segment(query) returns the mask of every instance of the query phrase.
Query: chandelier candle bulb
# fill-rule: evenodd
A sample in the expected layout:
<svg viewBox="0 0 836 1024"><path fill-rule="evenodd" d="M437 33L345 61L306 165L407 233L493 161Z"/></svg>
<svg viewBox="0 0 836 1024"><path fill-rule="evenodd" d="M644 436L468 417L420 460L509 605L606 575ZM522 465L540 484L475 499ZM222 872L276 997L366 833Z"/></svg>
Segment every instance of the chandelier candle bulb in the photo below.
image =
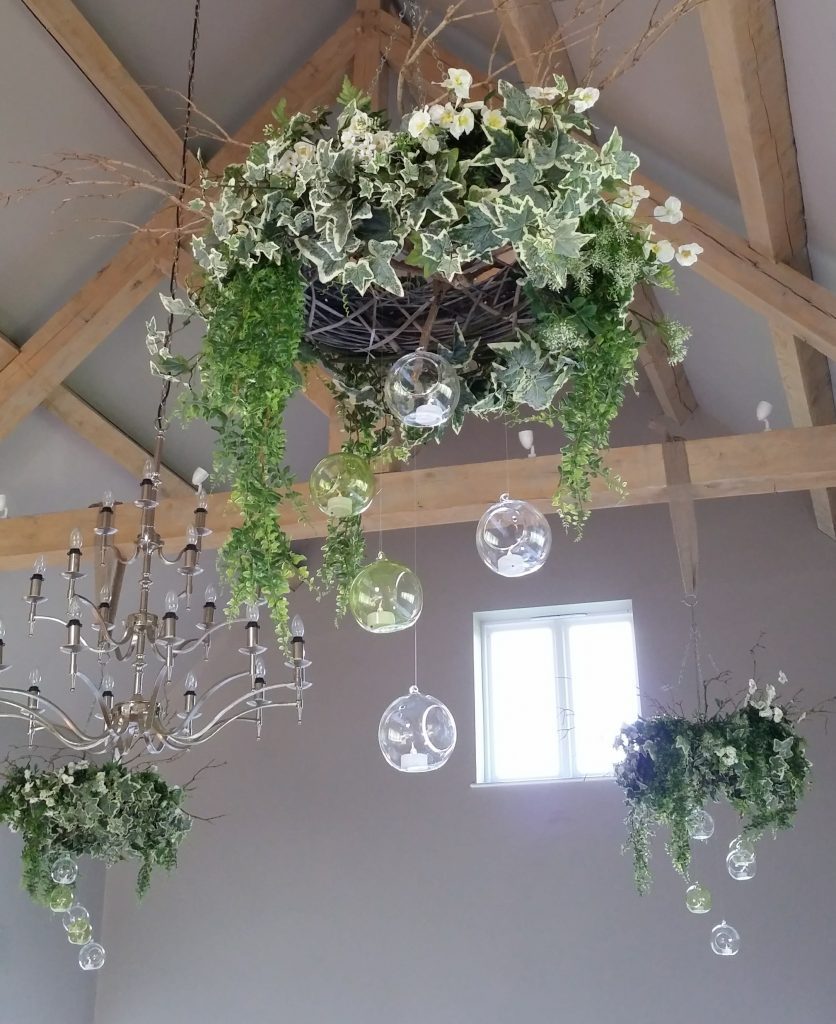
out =
<svg viewBox="0 0 836 1024"><path fill-rule="evenodd" d="M193 513L194 519L193 528L198 538L209 535L212 531L206 525L208 510L208 501L204 495L199 500L198 504Z"/></svg>

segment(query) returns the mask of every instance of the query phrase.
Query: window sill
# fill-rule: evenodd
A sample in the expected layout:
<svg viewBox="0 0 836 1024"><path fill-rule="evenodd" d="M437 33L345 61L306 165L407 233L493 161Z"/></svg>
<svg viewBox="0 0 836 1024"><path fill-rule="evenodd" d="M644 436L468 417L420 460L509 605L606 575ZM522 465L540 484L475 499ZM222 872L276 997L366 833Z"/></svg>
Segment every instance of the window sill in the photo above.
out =
<svg viewBox="0 0 836 1024"><path fill-rule="evenodd" d="M559 784L585 782L614 782L614 775L589 775L585 776L566 777L542 779L527 779L507 781L487 782L474 782L470 784L470 789L487 789L512 788L530 786L547 786Z"/></svg>

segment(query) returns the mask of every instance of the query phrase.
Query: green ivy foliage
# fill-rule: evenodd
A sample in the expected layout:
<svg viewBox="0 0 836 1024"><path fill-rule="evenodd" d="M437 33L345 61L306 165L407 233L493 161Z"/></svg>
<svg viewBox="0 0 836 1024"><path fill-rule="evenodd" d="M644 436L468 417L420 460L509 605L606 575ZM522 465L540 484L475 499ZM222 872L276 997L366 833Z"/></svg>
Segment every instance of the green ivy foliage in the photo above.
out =
<svg viewBox="0 0 836 1024"><path fill-rule="evenodd" d="M149 887L153 867L175 868L179 845L191 826L190 816L182 809L184 790L170 785L154 770L133 771L115 761L100 766L80 761L57 769L40 769L28 764L12 766L0 791L0 820L23 837L22 885L33 900L47 905L54 888L50 870L57 857L65 853L75 858L85 855L109 865L128 859L140 861L136 892L141 899Z"/></svg>
<svg viewBox="0 0 836 1024"><path fill-rule="evenodd" d="M691 856L688 819L691 814L711 802L726 800L741 817L744 834L756 839L767 831L791 828L799 801L807 789L810 764L805 753L805 741L796 734L795 724L780 705L750 699L740 708L725 712L723 704L715 715L691 719L667 713L624 727L616 745L625 755L616 768L616 781L623 788L628 809L626 847L633 855L636 887L641 895L651 888L650 841L657 824L670 828L667 850L676 871L687 877Z"/></svg>

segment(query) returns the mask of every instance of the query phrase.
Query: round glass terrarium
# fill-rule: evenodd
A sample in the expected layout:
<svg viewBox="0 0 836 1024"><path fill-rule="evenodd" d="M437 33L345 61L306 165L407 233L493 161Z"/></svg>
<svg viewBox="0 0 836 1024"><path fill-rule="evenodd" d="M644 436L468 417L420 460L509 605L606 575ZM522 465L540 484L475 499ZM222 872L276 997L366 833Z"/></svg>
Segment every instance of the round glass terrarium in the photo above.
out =
<svg viewBox="0 0 836 1024"><path fill-rule="evenodd" d="M311 473L309 484L311 499L321 511L332 517L339 518L362 514L371 505L375 490L375 479L370 464L359 456L350 453L338 452L328 455L320 461Z"/></svg>
<svg viewBox="0 0 836 1024"><path fill-rule="evenodd" d="M436 698L420 692L417 686L413 684L407 694L392 702L384 713L380 721L378 737L381 751L387 763L399 771L410 773L421 773L438 769L446 763L455 747L456 739L456 728L454 719L448 708Z"/></svg>
<svg viewBox="0 0 836 1024"><path fill-rule="evenodd" d="M101 969L104 965L106 958L106 952L104 948L100 943L93 941L89 941L80 949L78 958L81 969L87 971L92 971Z"/></svg>
<svg viewBox="0 0 836 1024"><path fill-rule="evenodd" d="M702 808L697 808L687 817L687 826L689 837L696 840L703 841L710 839L714 832L715 828L715 824L711 815Z"/></svg>
<svg viewBox="0 0 836 1024"><path fill-rule="evenodd" d="M476 544L478 552L484 563L494 572L504 577L518 577L530 574L540 569L548 557L551 546L551 529L545 516L527 502L510 498L508 494L503 494L498 502L488 508L479 522L476 533Z"/></svg>
<svg viewBox="0 0 836 1024"><path fill-rule="evenodd" d="M438 427L449 421L459 400L460 384L457 375L448 362L438 355L424 349L418 349L397 360L390 369L386 379L384 392L387 405L395 417L407 426L428 429Z"/></svg>
<svg viewBox="0 0 836 1024"><path fill-rule="evenodd" d="M692 913L697 914L701 914L709 912L712 906L712 897L708 888L699 883L694 883L687 887L685 899L687 909Z"/></svg>
<svg viewBox="0 0 836 1024"><path fill-rule="evenodd" d="M754 854L750 856L747 851L734 848L728 853L726 860L727 869L730 876L735 880L749 880L755 877L757 866L756 858Z"/></svg>
<svg viewBox="0 0 836 1024"><path fill-rule="evenodd" d="M360 627L372 633L392 633L414 626L421 613L423 602L422 586L416 574L406 566L388 559L381 551L375 560L364 567L353 580L349 592L349 606Z"/></svg>
<svg viewBox="0 0 836 1024"><path fill-rule="evenodd" d="M76 880L78 873L78 864L70 855L62 854L53 863L51 867L51 877L54 882L60 885L72 885Z"/></svg>
<svg viewBox="0 0 836 1024"><path fill-rule="evenodd" d="M740 946L740 936L736 929L723 920L721 924L717 925L712 929L711 938L711 947L715 954L722 956L734 956L739 952Z"/></svg>

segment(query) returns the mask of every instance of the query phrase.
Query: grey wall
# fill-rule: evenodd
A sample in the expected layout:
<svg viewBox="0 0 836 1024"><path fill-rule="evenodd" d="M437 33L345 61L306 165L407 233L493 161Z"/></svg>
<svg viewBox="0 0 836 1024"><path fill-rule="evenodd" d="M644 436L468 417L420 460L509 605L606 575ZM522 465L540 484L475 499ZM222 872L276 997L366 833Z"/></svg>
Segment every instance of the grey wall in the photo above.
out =
<svg viewBox="0 0 836 1024"><path fill-rule="evenodd" d="M688 630L665 508L599 512L578 545L557 530L549 566L530 580L502 581L482 567L474 553L471 526L427 529L419 535L418 560L427 595L418 635L421 686L448 702L459 723L459 746L446 769L427 777L400 776L385 765L375 745L378 715L411 682L412 636L370 637L351 624L334 633L328 608L299 598L308 626L315 684L301 729L290 718L274 717L260 745L231 730L208 751L191 754L167 770L184 779L210 757L228 764L204 777L192 805L200 814L225 814L212 824L198 823L186 842L177 876L156 878L146 904L134 906L132 870L113 869L108 877L104 926L110 960L99 981L96 1024L139 1024L151 1019L199 1021L203 1024L282 1019L301 1024L376 1024L421 1020L437 1024L533 1022L554 1018L592 1024L627 1016L653 1024L698 1024L717 1019L764 1024L829 1024L833 1019L834 861L836 753L819 720L808 724L817 785L800 812L796 830L762 846L757 879L741 886L725 874L724 853L735 824L719 812L717 837L697 854L696 874L714 890L716 913L694 918L683 907L683 887L657 846L657 887L643 900L632 892L630 863L621 854L623 807L615 784L601 781L474 790L471 616L477 609L633 598L643 699L671 698ZM751 646L766 629L767 669L783 667L811 702L834 693L832 626L836 548L815 530L803 495L704 503L699 507L703 577L701 605L706 650L745 687ZM741 931L744 949L736 960L717 959L708 948L709 930L723 915ZM399 533L386 542L391 555L410 558L413 538Z"/></svg>

